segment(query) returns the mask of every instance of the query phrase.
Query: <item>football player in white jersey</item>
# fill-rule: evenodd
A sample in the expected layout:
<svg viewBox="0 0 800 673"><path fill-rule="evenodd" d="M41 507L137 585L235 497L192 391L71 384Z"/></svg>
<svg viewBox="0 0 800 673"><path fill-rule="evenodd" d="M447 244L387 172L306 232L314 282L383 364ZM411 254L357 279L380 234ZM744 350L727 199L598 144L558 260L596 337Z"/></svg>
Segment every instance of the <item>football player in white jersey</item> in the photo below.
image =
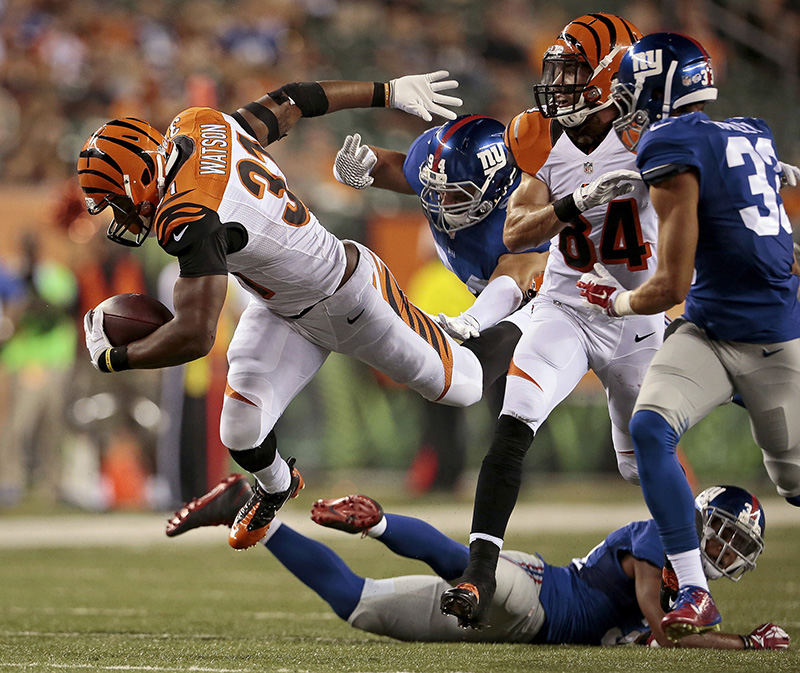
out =
<svg viewBox="0 0 800 673"><path fill-rule="evenodd" d="M612 78L627 47L641 37L637 28L616 15L597 13L579 17L566 26L544 56L542 83L533 87L537 106L515 117L506 129L506 142L524 174L521 183L510 199L503 240L512 252L552 240L541 289L510 364L503 407L490 448L482 464L477 487L470 540L470 562L458 585L442 594L442 612L456 616L463 626L479 627L495 588L494 574L506 527L519 492L523 460L539 426L591 368L606 389L614 448L620 473L627 481L637 481L636 459L628 425L645 370L663 340L664 314L619 321L603 317L585 306L575 284L600 259L615 277L628 280L626 287L638 286L651 275L656 265L656 218L645 187L635 169L635 155L626 150L611 128L618 113L610 96Z"/></svg>
<svg viewBox="0 0 800 673"><path fill-rule="evenodd" d="M227 274L232 273L251 296L228 348L229 372L220 425L221 438L236 462L255 476L254 493L238 515L229 535L230 546L247 549L263 537L277 510L304 485L299 472L277 452L274 425L292 399L312 379L332 350L354 356L432 400L455 406L467 406L481 399L483 388L504 373L519 332L515 326L508 344L481 337L462 347L431 318L408 301L387 266L372 251L354 241L342 241L326 230L288 186L282 171L263 148L282 137L298 120L348 108L392 106L431 121L431 113L456 118L446 105L460 106L461 100L439 92L458 86L443 71L403 77L385 83L334 81L287 84L229 115L209 108L189 108L174 118L165 137L145 122L132 118L109 121L89 138L80 152L77 171L90 214L97 214L110 205L114 218L107 233L114 242L139 246L153 227L162 249L177 257L181 271L174 290L175 318L145 338L113 348L104 333L102 311L88 311L85 320L86 343L94 365L104 372L178 365L203 356L211 349L227 288ZM501 342L505 330L498 325L495 337Z"/></svg>

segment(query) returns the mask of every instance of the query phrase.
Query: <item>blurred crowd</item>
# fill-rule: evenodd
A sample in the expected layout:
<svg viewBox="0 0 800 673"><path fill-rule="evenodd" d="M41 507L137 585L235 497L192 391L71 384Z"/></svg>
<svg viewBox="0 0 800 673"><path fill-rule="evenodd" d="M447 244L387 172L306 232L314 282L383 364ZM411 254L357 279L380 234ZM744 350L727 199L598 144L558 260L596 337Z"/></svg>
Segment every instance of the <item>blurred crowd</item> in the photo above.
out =
<svg viewBox="0 0 800 673"><path fill-rule="evenodd" d="M178 455L187 438L176 423L166 430L163 418L214 418L213 396L224 370L224 356L186 372L177 380L151 372L129 373L113 381L91 370L84 356L80 323L84 312L112 293L140 291L158 296L169 262L153 245L134 252L113 245L84 217L73 174L78 149L92 131L111 117L140 116L162 130L179 110L196 104L230 111L289 81L329 79L385 80L397 75L447 69L459 80L465 110L489 114L505 122L532 103L532 89L544 51L568 20L591 9L618 12L646 32L667 29L693 34L711 51L723 93L716 116L732 112L763 115L776 128L783 159L800 161L796 109L799 60L800 11L792 0L672 0L610 1L595 9L577 1L505 0L187 0L0 0L0 189L6 204L15 200L19 186L32 187L39 207L7 211L0 246L0 443L0 504L15 504L34 485L44 498L60 497L88 507L170 502L192 494L193 485L175 485L198 465L197 457ZM346 134L358 129L368 143L402 150L427 124L395 111L354 111L300 124L273 152L295 189L336 234L370 240L377 219L405 212L419 219L415 200L379 192L357 193L336 183L331 174L332 159ZM191 441L205 447L207 470L190 477L201 491L226 469L206 421ZM782 70L757 38L766 34L774 40ZM771 96L751 87L789 83ZM177 389L182 404L165 412L165 399L174 400ZM103 476L96 488L86 474Z"/></svg>

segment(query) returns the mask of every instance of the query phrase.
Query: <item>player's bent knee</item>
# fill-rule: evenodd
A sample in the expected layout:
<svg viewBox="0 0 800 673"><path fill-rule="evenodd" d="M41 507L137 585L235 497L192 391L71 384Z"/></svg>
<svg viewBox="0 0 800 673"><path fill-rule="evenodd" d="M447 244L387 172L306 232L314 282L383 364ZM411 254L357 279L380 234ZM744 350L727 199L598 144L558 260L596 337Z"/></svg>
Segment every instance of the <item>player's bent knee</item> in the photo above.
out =
<svg viewBox="0 0 800 673"><path fill-rule="evenodd" d="M635 454L617 454L616 456L619 473L628 483L638 484L640 483L637 463Z"/></svg>
<svg viewBox="0 0 800 673"><path fill-rule="evenodd" d="M800 447L796 447L788 451L777 454L764 452L764 463L770 478L775 485L779 495L790 498L800 496Z"/></svg>
<svg viewBox="0 0 800 673"><path fill-rule="evenodd" d="M663 414L650 409L638 409L633 415L629 424L629 430L633 440L636 453L640 455L653 450L660 450L664 445L665 437L669 435L678 436Z"/></svg>
<svg viewBox="0 0 800 673"><path fill-rule="evenodd" d="M258 445L261 439L271 428L262 428L262 414L260 408L248 406L236 401L226 399L223 405L222 415L220 421L220 438L224 446L230 450L242 450Z"/></svg>

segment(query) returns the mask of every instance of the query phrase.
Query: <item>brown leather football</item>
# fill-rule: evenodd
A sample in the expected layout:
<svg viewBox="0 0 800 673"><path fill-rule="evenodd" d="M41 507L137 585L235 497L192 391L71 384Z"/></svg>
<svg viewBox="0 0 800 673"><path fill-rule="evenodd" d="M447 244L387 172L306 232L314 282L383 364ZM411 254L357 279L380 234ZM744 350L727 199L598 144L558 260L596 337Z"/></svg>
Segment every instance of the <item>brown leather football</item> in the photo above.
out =
<svg viewBox="0 0 800 673"><path fill-rule="evenodd" d="M126 345L147 336L174 317L171 311L158 300L148 295L136 293L129 293L112 296L104 301L96 307L104 312L104 330L112 346Z"/></svg>

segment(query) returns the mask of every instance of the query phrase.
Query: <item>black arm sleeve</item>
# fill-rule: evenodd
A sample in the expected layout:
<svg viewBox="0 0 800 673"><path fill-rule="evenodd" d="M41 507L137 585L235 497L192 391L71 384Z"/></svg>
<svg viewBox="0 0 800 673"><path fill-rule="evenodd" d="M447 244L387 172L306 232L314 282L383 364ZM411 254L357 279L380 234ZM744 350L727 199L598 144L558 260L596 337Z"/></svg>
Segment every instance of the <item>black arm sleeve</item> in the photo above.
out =
<svg viewBox="0 0 800 673"><path fill-rule="evenodd" d="M661 182L676 175L689 171L696 170L693 166L685 164L670 163L655 167L641 173L642 179L648 186L652 185L656 185Z"/></svg>
<svg viewBox="0 0 800 673"><path fill-rule="evenodd" d="M177 255L181 277L196 277L210 275L227 275L226 253L227 249L227 236L224 228L222 226L209 236L194 240Z"/></svg>

